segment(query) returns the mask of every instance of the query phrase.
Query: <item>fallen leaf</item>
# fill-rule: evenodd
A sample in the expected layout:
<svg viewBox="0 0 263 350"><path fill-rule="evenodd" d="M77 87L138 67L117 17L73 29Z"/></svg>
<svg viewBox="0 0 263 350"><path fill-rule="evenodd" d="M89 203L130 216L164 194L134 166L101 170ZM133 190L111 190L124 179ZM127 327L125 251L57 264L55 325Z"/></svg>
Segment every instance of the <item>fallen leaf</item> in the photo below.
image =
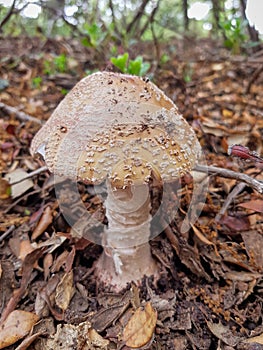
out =
<svg viewBox="0 0 263 350"><path fill-rule="evenodd" d="M31 329L38 320L39 319L37 315L33 313L21 310L16 310L11 312L3 323L1 327L0 334L0 349L2 349L17 342L20 339L24 337L29 333Z"/></svg>
<svg viewBox="0 0 263 350"><path fill-rule="evenodd" d="M127 309L131 302L129 290L121 299L121 300L113 305L109 306L110 307L103 308L94 315L92 319L92 325L98 332L102 332L103 331L119 318Z"/></svg>
<svg viewBox="0 0 263 350"><path fill-rule="evenodd" d="M255 343L262 344L263 346L263 333L258 336L253 337L245 340L245 342L250 343Z"/></svg>
<svg viewBox="0 0 263 350"><path fill-rule="evenodd" d="M52 222L53 220L52 211L50 206L47 206L44 211L37 225L32 234L32 240L36 240L48 227Z"/></svg>
<svg viewBox="0 0 263 350"><path fill-rule="evenodd" d="M0 199L6 199L10 197L11 195L11 186L7 180L2 178L0 178Z"/></svg>
<svg viewBox="0 0 263 350"><path fill-rule="evenodd" d="M43 260L44 276L45 281L47 281L48 277L50 273L51 268L53 263L53 255L49 253L48 253L44 256Z"/></svg>
<svg viewBox="0 0 263 350"><path fill-rule="evenodd" d="M11 186L11 192L12 198L14 198L18 197L24 193L29 189L33 187L33 182L31 179L27 179L23 180L24 178L28 176L28 173L22 169L21 168L17 168L17 169L10 173L5 176L5 178L9 183Z"/></svg>
<svg viewBox="0 0 263 350"><path fill-rule="evenodd" d="M251 201L239 204L237 205L240 207L241 207L258 212L263 213L263 200L261 199L257 199L255 200L251 200Z"/></svg>
<svg viewBox="0 0 263 350"><path fill-rule="evenodd" d="M123 331L123 341L125 341L126 346L133 348L139 348L147 344L152 338L156 325L157 317L157 313L152 307L148 301L144 308L138 308L128 322Z"/></svg>
<svg viewBox="0 0 263 350"><path fill-rule="evenodd" d="M220 323L214 323L207 321L207 323L208 327L213 334L219 339L221 340L226 344L230 346L234 346L238 344L240 342L241 338L234 335L228 327L219 322Z"/></svg>
<svg viewBox="0 0 263 350"><path fill-rule="evenodd" d="M247 217L245 216L235 216L223 215L220 221L220 225L224 225L233 232L244 231L249 229L250 227L250 223Z"/></svg>
<svg viewBox="0 0 263 350"><path fill-rule="evenodd" d="M23 262L22 269L23 273L22 278L20 285L20 288L14 292L12 297L8 302L5 308L2 313L0 322L2 323L6 320L16 307L22 296L25 292L29 282L32 275L33 267L35 263L43 254L45 249L43 248L41 249L37 249L26 255L25 259Z"/></svg>
<svg viewBox="0 0 263 350"><path fill-rule="evenodd" d="M192 225L191 226L195 234L199 239L199 240L205 244L209 245L213 245L215 249L216 253L217 252L216 245L205 237L204 235L196 226Z"/></svg>
<svg viewBox="0 0 263 350"><path fill-rule="evenodd" d="M29 348L29 347L38 337L44 333L45 332L39 332L37 333L36 333L25 338L21 343L15 350L25 350Z"/></svg>
<svg viewBox="0 0 263 350"><path fill-rule="evenodd" d="M244 242L247 253L250 258L255 264L259 270L260 271L262 271L263 263L263 236L259 233L256 231L250 230L252 231L246 232L242 232L241 235Z"/></svg>
<svg viewBox="0 0 263 350"><path fill-rule="evenodd" d="M19 256L18 256L23 262L25 258L25 257L34 250L28 238L29 237L25 238L27 239L21 240L20 245Z"/></svg>
<svg viewBox="0 0 263 350"><path fill-rule="evenodd" d="M88 332L89 339L93 345L99 348L100 349L105 348L109 345L109 341L105 339L97 333L95 329L91 328Z"/></svg>
<svg viewBox="0 0 263 350"><path fill-rule="evenodd" d="M67 309L74 293L75 292L73 284L73 273L72 269L69 273L65 273L63 277L57 286L55 298L56 304L59 307L64 311Z"/></svg>

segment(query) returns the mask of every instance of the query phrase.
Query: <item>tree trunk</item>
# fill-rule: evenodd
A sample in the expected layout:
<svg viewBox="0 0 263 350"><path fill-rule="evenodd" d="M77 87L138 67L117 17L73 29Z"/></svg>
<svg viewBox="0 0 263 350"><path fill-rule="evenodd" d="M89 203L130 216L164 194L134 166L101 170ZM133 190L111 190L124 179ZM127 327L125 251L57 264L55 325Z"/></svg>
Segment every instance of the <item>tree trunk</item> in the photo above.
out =
<svg viewBox="0 0 263 350"><path fill-rule="evenodd" d="M247 0L240 0L241 10L243 18L247 21L247 27L250 38L250 40L254 42L258 42L259 40L259 36L258 32L255 28L255 27L250 25L247 18L246 14L246 10Z"/></svg>
<svg viewBox="0 0 263 350"><path fill-rule="evenodd" d="M222 1L220 0L212 0L212 8L214 20L213 27L214 32L218 32L219 29L220 31L220 13L224 11L224 6L222 6Z"/></svg>
<svg viewBox="0 0 263 350"><path fill-rule="evenodd" d="M183 7L184 21L184 30L187 31L188 31L189 27L189 23L188 10L188 0L183 0L183 4L182 2Z"/></svg>

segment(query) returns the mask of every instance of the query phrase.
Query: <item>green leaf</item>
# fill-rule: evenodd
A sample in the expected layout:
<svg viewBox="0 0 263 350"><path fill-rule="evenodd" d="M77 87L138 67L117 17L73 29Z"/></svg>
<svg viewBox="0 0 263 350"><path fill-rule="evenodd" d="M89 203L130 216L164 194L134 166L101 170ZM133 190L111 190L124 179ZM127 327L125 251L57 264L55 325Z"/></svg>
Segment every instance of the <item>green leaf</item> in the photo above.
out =
<svg viewBox="0 0 263 350"><path fill-rule="evenodd" d="M129 54L127 52L122 55L120 55L116 58L117 57L112 57L111 60L112 64L115 66L123 73L127 72L127 63L129 58Z"/></svg>
<svg viewBox="0 0 263 350"><path fill-rule="evenodd" d="M130 74L142 76L146 74L150 67L150 63L148 62L143 62L143 58L142 56L138 56L134 59L136 60L132 60L129 62L128 71Z"/></svg>
<svg viewBox="0 0 263 350"><path fill-rule="evenodd" d="M142 63L140 61L132 60L129 62L128 69L128 73L130 74L139 76L141 71L141 67Z"/></svg>
<svg viewBox="0 0 263 350"><path fill-rule="evenodd" d="M89 38L86 37L82 39L81 42L83 46L87 47L91 47L92 46L90 42Z"/></svg>

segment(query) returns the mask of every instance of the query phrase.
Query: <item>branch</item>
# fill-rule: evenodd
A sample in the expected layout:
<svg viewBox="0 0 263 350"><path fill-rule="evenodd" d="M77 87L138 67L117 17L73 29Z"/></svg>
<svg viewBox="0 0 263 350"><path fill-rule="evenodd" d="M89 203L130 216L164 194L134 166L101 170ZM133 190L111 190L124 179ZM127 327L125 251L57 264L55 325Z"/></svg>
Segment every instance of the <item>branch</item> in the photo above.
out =
<svg viewBox="0 0 263 350"><path fill-rule="evenodd" d="M245 183L249 186L253 188L260 193L263 194L263 181L257 180L245 174L226 169L213 166L206 166L197 164L193 170L200 172L207 173L211 175L217 175L222 177L235 179L239 181L243 181Z"/></svg>
<svg viewBox="0 0 263 350"><path fill-rule="evenodd" d="M48 167L47 166L43 166L29 173L25 176L19 180L15 181L16 182L11 182L10 185L12 185L12 186L16 184L20 183L27 179L34 177L34 176L39 174L48 170Z"/></svg>
<svg viewBox="0 0 263 350"><path fill-rule="evenodd" d="M245 90L245 94L250 93L251 87L254 82L255 84L255 82L263 71L263 64L259 66L254 72L249 80L248 84Z"/></svg>
<svg viewBox="0 0 263 350"><path fill-rule="evenodd" d="M115 34L116 32L117 36L121 38L122 37L120 33L119 28L118 28L115 14L114 5L112 1L113 0L109 0L109 7L112 13L112 22L114 26Z"/></svg>
<svg viewBox="0 0 263 350"><path fill-rule="evenodd" d="M4 232L0 237L0 242L1 242L10 234L14 231L15 227L15 225L11 225L8 230Z"/></svg>
<svg viewBox="0 0 263 350"><path fill-rule="evenodd" d="M10 114L14 114L16 118L24 122L29 121L31 121L37 123L41 125L44 124L42 121L21 111L20 111L13 107L5 104L1 102L0 103L0 110L3 110L5 113Z"/></svg>
<svg viewBox="0 0 263 350"><path fill-rule="evenodd" d="M0 30L2 30L2 27L7 23L10 18L15 12L15 10L14 12L15 8L16 0L14 0L9 10L6 15L3 19L0 24Z"/></svg>
<svg viewBox="0 0 263 350"><path fill-rule="evenodd" d="M145 8L149 1L150 0L143 0L143 3L142 1L141 5L138 10L133 19L128 26L126 30L128 34L129 33L130 33L132 29L136 23L138 21L139 21L142 16L143 16Z"/></svg>
<svg viewBox="0 0 263 350"><path fill-rule="evenodd" d="M142 29L141 30L139 34L139 37L143 37L142 36L148 27L150 23L152 27L153 26L154 18L156 13L159 8L160 0L158 0L154 8L153 9L149 18L146 22Z"/></svg>

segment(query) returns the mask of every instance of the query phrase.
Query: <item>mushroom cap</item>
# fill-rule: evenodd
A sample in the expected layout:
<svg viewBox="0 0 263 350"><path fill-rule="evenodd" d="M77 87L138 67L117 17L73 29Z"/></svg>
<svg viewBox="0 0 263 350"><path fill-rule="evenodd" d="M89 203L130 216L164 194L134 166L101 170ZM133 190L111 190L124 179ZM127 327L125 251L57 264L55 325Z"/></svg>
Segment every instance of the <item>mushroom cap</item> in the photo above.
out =
<svg viewBox="0 0 263 350"><path fill-rule="evenodd" d="M201 153L201 147L193 130L183 117L179 114L176 106L164 93L151 82L140 77L110 72L98 72L84 78L68 93L55 110L47 122L36 134L31 145L31 154L42 153L43 149L46 163L50 171L62 176L92 184L99 183L108 177L117 189L132 184L147 182L154 171L163 181L171 181L181 176L192 169Z"/></svg>

